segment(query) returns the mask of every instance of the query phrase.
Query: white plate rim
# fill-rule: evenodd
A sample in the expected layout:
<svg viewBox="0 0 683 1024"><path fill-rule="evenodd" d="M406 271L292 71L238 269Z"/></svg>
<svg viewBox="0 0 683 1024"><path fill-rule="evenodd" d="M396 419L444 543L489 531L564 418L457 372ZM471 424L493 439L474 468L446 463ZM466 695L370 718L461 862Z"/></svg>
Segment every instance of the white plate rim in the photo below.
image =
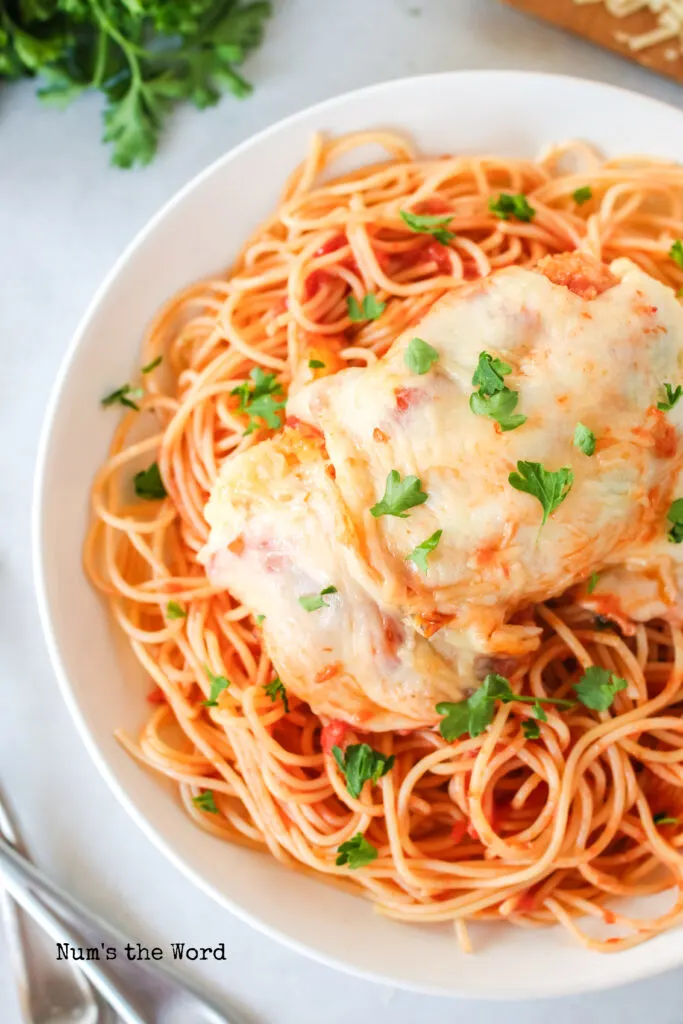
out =
<svg viewBox="0 0 683 1024"><path fill-rule="evenodd" d="M274 134L314 115L324 115L352 99L369 98L408 84L431 82L436 89L443 81L456 77L474 82L479 78L521 79L578 86L589 86L683 116L674 105L626 88L594 79L546 72L506 69L479 69L441 72L396 78L341 93L299 110L266 126L217 158L196 174L161 205L125 247L96 290L78 324L60 364L46 407L35 461L31 516L31 549L33 580L41 625L51 663L63 698L81 739L101 776L131 819L186 879L220 905L261 933L312 960L355 977L421 994L483 1000L499 1003L530 999L557 998L604 990L648 978L683 965L683 946L678 954L664 957L655 967L643 960L640 970L630 964L628 972L614 971L607 977L584 982L579 990L568 981L542 991L522 990L515 991L465 990L402 979L358 966L322 952L269 924L216 888L179 856L151 822L134 805L103 756L75 697L52 623L47 589L42 531L46 463L53 426L57 417L64 388L80 345L99 306L112 284L135 251L142 245L169 213L223 165L238 159L243 152Z"/></svg>

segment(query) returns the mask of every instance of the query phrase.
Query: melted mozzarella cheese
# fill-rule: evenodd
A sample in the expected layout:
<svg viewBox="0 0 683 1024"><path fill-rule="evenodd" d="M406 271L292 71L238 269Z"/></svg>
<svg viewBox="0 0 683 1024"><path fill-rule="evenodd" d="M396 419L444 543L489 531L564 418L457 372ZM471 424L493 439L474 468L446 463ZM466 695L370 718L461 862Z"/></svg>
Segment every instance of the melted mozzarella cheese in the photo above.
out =
<svg viewBox="0 0 683 1024"><path fill-rule="evenodd" d="M663 383L681 380L683 313L671 290L622 259L608 270L574 254L566 258L570 273L530 271L515 266L444 297L372 367L345 370L304 386L288 403L288 413L319 431L319 441L291 429L227 462L205 512L213 530L204 555L211 578L237 595L253 612L266 614L265 641L282 681L321 714L346 718L371 730L434 722L436 701L457 698L476 683L472 669L477 654L524 654L538 644L537 630L508 622L518 609L561 593L599 568L624 564L632 553L661 542L681 460L678 443L683 422L683 401L666 414L655 408ZM483 350L511 365L505 384L520 394L516 411L528 417L523 427L501 434L492 420L471 412L472 377ZM570 467L575 477L571 492L542 529L540 502L512 487L507 479L520 459L540 463L548 470ZM418 476L430 498L404 518L371 516L369 509L382 497L389 472ZM435 347L440 359L421 376L408 370L404 355L413 336ZM439 545L429 556L426 576L406 556L437 529L443 530ZM597 452L589 458L572 444L578 421L597 436ZM316 612L304 612L298 598L332 585L338 589ZM599 289L572 288L578 264L584 285L594 274Z"/></svg>

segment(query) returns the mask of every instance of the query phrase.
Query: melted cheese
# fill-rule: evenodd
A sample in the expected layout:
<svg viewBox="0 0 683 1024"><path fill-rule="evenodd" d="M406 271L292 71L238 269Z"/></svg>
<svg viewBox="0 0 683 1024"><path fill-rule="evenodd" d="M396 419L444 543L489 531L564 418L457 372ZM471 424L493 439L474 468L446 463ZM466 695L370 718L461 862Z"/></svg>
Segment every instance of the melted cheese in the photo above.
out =
<svg viewBox="0 0 683 1024"><path fill-rule="evenodd" d="M271 657L284 683L322 715L346 718L369 729L406 727L434 721L437 700L456 699L475 684L476 655L522 655L538 643L536 629L508 622L517 610L560 593L598 569L622 564L661 543L681 461L679 439L683 421L683 401L665 414L656 409L662 383L682 380L683 312L672 291L623 259L611 266L615 284L589 299L537 272L514 267L443 298L372 367L346 370L304 386L288 403L288 413L319 431L319 440L290 429L226 463L205 513L213 530L204 555L210 577L236 594L253 612L265 614L264 633ZM512 365L506 384L519 393L518 410L528 421L514 432L498 433L492 420L471 413L472 376L482 349ZM519 459L540 462L546 469L573 468L574 488L542 530L539 501L512 488L507 479ZM371 516L391 469L418 476L430 499L404 518ZM428 373L419 376L406 369L405 350L416 335L437 349L440 359ZM406 556L438 528L444 532L424 575ZM596 454L589 458L572 445L579 420L597 434ZM332 585L338 589L317 612L304 612L298 599ZM606 274L586 261L587 277Z"/></svg>

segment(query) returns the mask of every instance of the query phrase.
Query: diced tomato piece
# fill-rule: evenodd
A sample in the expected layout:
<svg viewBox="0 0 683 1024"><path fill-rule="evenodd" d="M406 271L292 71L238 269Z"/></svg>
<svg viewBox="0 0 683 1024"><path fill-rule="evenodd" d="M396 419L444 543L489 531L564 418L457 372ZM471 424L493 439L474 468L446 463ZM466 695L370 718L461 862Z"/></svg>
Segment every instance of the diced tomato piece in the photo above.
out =
<svg viewBox="0 0 683 1024"><path fill-rule="evenodd" d="M532 912L535 908L535 895L530 891L524 891L518 895L514 913L527 913Z"/></svg>
<svg viewBox="0 0 683 1024"><path fill-rule="evenodd" d="M394 389L396 401L396 406L400 412L404 412L413 406L419 404L425 400L425 392L419 388L403 387Z"/></svg>
<svg viewBox="0 0 683 1024"><path fill-rule="evenodd" d="M453 271L452 263L449 254L449 248L441 243L434 241L426 246L424 252L426 261L434 261L440 274L451 275Z"/></svg>
<svg viewBox="0 0 683 1024"><path fill-rule="evenodd" d="M313 298L317 293L322 285L329 279L331 275L323 269L319 269L314 271L307 276L304 287L304 301L306 302Z"/></svg>
<svg viewBox="0 0 683 1024"><path fill-rule="evenodd" d="M321 743L324 753L330 754L334 746L342 747L347 733L350 727L344 720L333 720L322 728L321 733Z"/></svg>
<svg viewBox="0 0 683 1024"><path fill-rule="evenodd" d="M478 833L470 820L467 825L466 830L467 834L475 841L479 841L480 838Z"/></svg>
<svg viewBox="0 0 683 1024"><path fill-rule="evenodd" d="M319 257L330 253L346 245L347 241L346 236L342 233L341 233L334 236L324 243L315 251L314 256Z"/></svg>
<svg viewBox="0 0 683 1024"><path fill-rule="evenodd" d="M160 686L156 686L147 696L147 701L153 704L159 704L165 702L167 698L164 692Z"/></svg>
<svg viewBox="0 0 683 1024"><path fill-rule="evenodd" d="M456 845L460 843L467 831L468 825L464 818L454 823L451 830L451 837Z"/></svg>
<svg viewBox="0 0 683 1024"><path fill-rule="evenodd" d="M433 196L425 201L422 205L421 213L431 215L444 215L452 212L451 208L445 200L439 196Z"/></svg>

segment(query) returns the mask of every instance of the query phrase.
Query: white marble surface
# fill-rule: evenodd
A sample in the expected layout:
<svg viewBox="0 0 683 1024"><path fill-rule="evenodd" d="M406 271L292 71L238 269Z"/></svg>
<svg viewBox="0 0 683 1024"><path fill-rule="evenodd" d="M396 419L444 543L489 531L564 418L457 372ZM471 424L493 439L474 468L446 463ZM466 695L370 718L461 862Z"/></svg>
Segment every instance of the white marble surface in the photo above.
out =
<svg viewBox="0 0 683 1024"><path fill-rule="evenodd" d="M494 67L543 69L601 79L680 104L683 91L609 55L499 6L494 0L275 0L276 13L266 43L247 69L259 86L253 98L241 104L229 100L203 115L188 109L177 117L155 164L139 173L111 170L99 139L98 100L85 100L64 114L38 106L29 84L0 90L0 345L2 356L0 522L0 782L16 808L37 859L63 884L142 938L162 944L181 939L201 946L225 941L229 960L197 971L261 1024L408 1024L466 1019L471 1024L540 1024L552 1017L557 1024L620 1022L624 1024L679 1024L683 1018L683 971L601 995L534 1004L478 1004L412 995L359 981L310 962L267 939L219 909L176 872L129 821L94 770L63 707L40 636L31 582L29 514L33 466L40 423L55 372L85 303L116 256L149 216L196 171L256 130L310 103L363 84L427 71ZM0 936L0 1022L20 1022Z"/></svg>

